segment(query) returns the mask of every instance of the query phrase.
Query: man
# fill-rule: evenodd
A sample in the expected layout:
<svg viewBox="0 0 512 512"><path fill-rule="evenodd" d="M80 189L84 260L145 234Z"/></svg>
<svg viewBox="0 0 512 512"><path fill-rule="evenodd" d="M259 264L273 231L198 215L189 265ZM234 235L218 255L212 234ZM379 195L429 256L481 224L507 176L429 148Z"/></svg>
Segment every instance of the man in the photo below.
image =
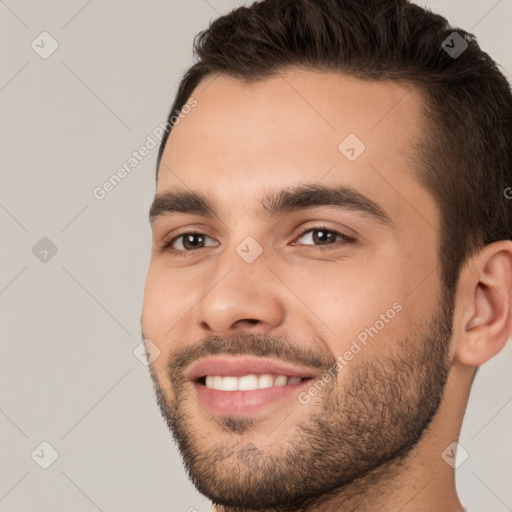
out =
<svg viewBox="0 0 512 512"><path fill-rule="evenodd" d="M182 79L159 153L156 196L150 211L154 244L146 282L141 323L148 354L155 354L150 368L158 403L181 452L187 472L198 490L212 501L215 511L463 511L455 488L454 471L441 454L454 453L475 371L504 347L512 331L512 206L506 192L512 181L512 93L506 79L469 33L449 27L445 19L404 0L265 0L218 18L196 41L197 62Z"/></svg>

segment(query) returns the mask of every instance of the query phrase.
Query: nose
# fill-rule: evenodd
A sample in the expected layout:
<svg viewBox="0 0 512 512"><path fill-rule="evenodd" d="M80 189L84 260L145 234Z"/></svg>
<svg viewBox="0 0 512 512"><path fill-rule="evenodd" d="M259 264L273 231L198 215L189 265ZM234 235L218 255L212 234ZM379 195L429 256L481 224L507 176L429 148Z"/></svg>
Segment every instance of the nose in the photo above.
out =
<svg viewBox="0 0 512 512"><path fill-rule="evenodd" d="M226 336L244 330L248 330L254 333L265 333L278 327L283 321L285 314L284 298L280 295L283 287L261 259L249 264L241 260L235 253L235 257L230 259L230 265L215 273L203 293L206 293L196 309L197 321L200 327L209 335Z"/></svg>

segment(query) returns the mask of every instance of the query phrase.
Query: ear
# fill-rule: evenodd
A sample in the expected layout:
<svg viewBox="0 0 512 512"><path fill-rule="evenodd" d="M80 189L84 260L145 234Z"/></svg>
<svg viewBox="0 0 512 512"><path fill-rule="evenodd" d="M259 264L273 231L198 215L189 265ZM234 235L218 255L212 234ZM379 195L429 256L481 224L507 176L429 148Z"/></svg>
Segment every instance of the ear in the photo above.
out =
<svg viewBox="0 0 512 512"><path fill-rule="evenodd" d="M454 324L454 358L463 364L478 367L500 352L507 342L512 332L512 241L502 240L485 246L462 267L457 289L457 299L458 309Z"/></svg>

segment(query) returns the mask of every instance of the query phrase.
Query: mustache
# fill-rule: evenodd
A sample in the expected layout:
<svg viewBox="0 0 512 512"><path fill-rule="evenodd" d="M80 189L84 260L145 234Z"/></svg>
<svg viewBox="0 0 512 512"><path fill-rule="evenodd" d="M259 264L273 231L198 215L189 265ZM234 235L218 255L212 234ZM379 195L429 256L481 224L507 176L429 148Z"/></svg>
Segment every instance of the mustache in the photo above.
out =
<svg viewBox="0 0 512 512"><path fill-rule="evenodd" d="M326 354L315 344L315 348L296 345L285 337L275 337L264 334L246 333L221 338L217 336L209 337L202 341L185 347L171 357L168 364L169 375L174 385L178 385L184 381L184 370L194 362L205 357L219 355L242 355L260 357L271 357L288 363L300 365L315 370L320 374L324 372L335 364L336 360L332 354Z"/></svg>

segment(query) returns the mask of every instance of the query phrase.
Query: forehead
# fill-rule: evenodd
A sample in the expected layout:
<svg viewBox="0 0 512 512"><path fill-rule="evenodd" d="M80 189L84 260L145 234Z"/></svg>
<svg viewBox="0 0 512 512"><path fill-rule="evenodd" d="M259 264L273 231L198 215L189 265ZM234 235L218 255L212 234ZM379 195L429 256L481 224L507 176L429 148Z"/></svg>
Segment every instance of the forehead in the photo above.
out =
<svg viewBox="0 0 512 512"><path fill-rule="evenodd" d="M422 210L421 214L435 222L436 210L432 200L415 178L409 155L413 154L413 145L421 140L422 126L421 110L422 100L420 92L412 86L395 82L361 80L334 73L289 69L274 77L248 84L224 75L206 77L191 94L197 103L174 127L167 142L160 167L157 192L179 188L200 191L220 201L230 198L232 207L237 207L235 197L245 198L244 206L270 188L278 189L306 181L351 186L380 201L399 216L404 201Z"/></svg>

